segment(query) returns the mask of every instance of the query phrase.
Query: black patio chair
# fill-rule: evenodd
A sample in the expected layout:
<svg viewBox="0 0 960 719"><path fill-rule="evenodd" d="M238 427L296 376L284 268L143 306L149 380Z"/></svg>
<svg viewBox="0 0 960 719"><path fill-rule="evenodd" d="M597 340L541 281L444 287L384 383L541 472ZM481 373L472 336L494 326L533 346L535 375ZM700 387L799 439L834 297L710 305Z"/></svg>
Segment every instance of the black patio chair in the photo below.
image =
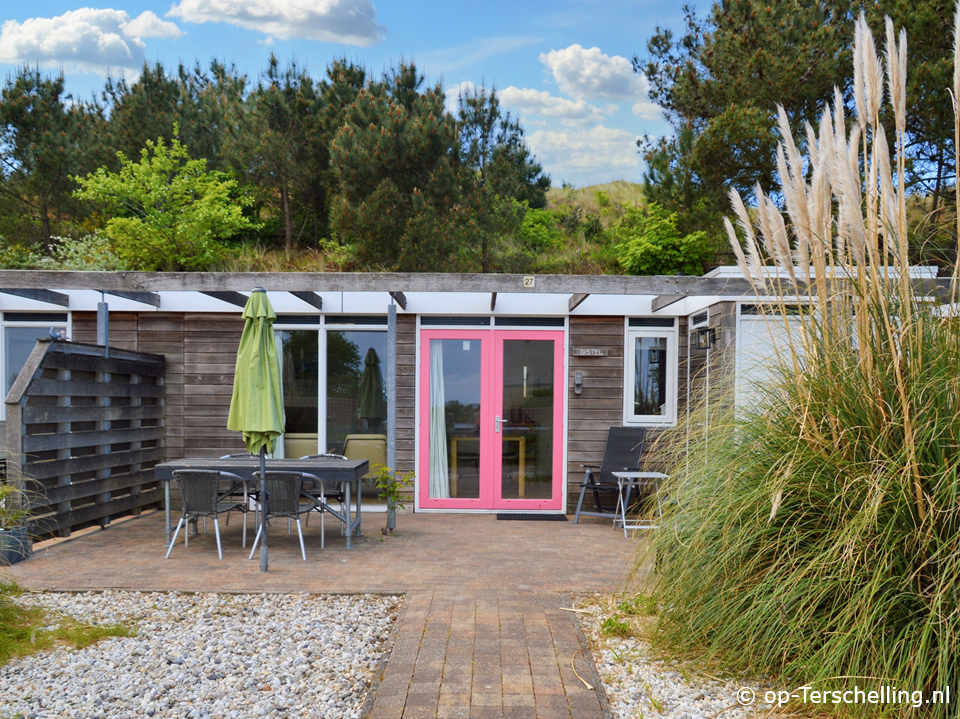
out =
<svg viewBox="0 0 960 719"><path fill-rule="evenodd" d="M305 562L306 558L300 515L313 510L316 506L315 502L302 503L303 493L303 476L314 477L300 472L266 471L265 481L266 500L263 504L267 519L271 517L283 517L296 521L302 557ZM250 557L252 560L261 537L263 527L262 523L257 530ZM253 476L256 481L260 481L261 474L257 471Z"/></svg>
<svg viewBox="0 0 960 719"><path fill-rule="evenodd" d="M612 472L629 471L639 471L644 444L646 428L638 427L610 427L602 465L579 465L587 471L582 484L575 514L574 523L579 521L580 516L593 516L613 519L616 515L617 500L620 491L617 479ZM587 491L592 493L597 511L583 511L582 507ZM602 498L612 497L609 504L602 502Z"/></svg>
<svg viewBox="0 0 960 719"><path fill-rule="evenodd" d="M183 506L183 511L165 557L169 558L181 527L191 520L213 517L219 559L223 560L219 529L218 516L227 513L227 525L229 521L229 513L234 510L241 511L244 515L243 530L243 545L245 549L248 503L246 485L241 477L230 472L213 470L176 470L173 474L179 485ZM185 548L189 545L189 525L185 530ZM228 489L221 488L225 479L231 481ZM242 502L237 492L242 488L243 492Z"/></svg>

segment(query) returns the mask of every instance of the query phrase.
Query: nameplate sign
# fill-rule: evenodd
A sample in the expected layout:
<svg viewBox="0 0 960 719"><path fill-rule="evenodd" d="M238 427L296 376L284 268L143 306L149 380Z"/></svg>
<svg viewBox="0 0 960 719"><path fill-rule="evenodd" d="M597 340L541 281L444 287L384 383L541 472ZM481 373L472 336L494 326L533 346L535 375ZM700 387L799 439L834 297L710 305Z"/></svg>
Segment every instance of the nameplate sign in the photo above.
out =
<svg viewBox="0 0 960 719"><path fill-rule="evenodd" d="M609 355L609 348L587 347L579 347L573 349L574 356L583 357L604 357Z"/></svg>

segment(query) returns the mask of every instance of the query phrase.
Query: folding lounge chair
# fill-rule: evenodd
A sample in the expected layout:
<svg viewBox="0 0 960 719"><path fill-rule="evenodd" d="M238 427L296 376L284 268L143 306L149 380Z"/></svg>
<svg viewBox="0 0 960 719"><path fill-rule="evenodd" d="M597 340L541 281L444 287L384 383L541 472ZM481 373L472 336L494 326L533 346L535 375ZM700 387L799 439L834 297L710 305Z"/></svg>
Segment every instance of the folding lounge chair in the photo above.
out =
<svg viewBox="0 0 960 719"><path fill-rule="evenodd" d="M639 471L643 449L646 429L641 427L610 427L602 465L581 465L586 471L584 481L581 486L574 522L578 522L581 515L615 519L616 515L617 502L620 492L617 480L612 472L629 471ZM585 496L588 491L593 495L596 511L582 511Z"/></svg>

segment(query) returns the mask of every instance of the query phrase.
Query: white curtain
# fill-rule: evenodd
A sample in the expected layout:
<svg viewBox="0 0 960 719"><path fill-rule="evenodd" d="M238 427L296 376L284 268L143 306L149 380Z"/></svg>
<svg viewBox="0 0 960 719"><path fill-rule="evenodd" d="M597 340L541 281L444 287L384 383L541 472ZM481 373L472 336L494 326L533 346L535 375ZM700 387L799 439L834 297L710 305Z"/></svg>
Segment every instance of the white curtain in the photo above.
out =
<svg viewBox="0 0 960 719"><path fill-rule="evenodd" d="M429 497L435 499L445 499L450 497L445 410L444 371L442 340L430 340L430 382L429 451Z"/></svg>
<svg viewBox="0 0 960 719"><path fill-rule="evenodd" d="M276 357L277 355L279 375L282 383L284 374L283 361L284 363L283 351L282 331L274 331ZM281 434L276 441L274 452L268 455L271 459L281 459L285 458L284 446L285 440L285 435ZM290 398L284 397L284 405L285 407Z"/></svg>

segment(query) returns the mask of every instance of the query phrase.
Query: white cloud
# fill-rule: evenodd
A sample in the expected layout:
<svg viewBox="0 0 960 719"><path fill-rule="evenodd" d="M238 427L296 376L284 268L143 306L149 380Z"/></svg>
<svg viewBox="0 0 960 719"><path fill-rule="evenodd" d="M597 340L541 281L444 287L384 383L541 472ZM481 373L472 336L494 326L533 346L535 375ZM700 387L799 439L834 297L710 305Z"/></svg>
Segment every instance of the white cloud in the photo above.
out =
<svg viewBox="0 0 960 719"><path fill-rule="evenodd" d="M69 71L105 73L111 68L127 68L138 69L144 62L144 44L140 38L178 38L182 33L174 23L162 20L152 12L147 11L133 19L123 10L83 8L52 18L30 18L21 23L13 20L4 21L0 34L0 63L36 63L44 67L63 67Z"/></svg>
<svg viewBox="0 0 960 719"><path fill-rule="evenodd" d="M125 35L136 38L161 38L174 39L180 37L183 33L175 23L160 19L153 11L145 11L137 17L125 24L122 29Z"/></svg>
<svg viewBox="0 0 960 719"><path fill-rule="evenodd" d="M622 178L638 179L642 163L635 144L637 135L624 130L600 125L592 128L557 130L537 130L526 136L531 148L538 156L544 167L559 185L559 180L566 180L580 186Z"/></svg>
<svg viewBox="0 0 960 719"><path fill-rule="evenodd" d="M604 100L616 102L631 102L633 113L644 119L655 119L660 116L659 107L648 100L648 81L644 74L634 72L631 62L625 57L605 54L597 47L586 49L577 43L561 50L552 50L539 56L540 62L548 68L561 91L575 99Z"/></svg>
<svg viewBox="0 0 960 719"><path fill-rule="evenodd" d="M222 22L253 30L282 39L296 38L368 46L380 42L382 28L376 24L376 9L370 0L181 0L166 14L193 23Z"/></svg>
<svg viewBox="0 0 960 719"><path fill-rule="evenodd" d="M563 98L552 96L549 92L526 88L522 89L511 86L506 88L499 93L502 103L523 113L527 113L538 116L560 119L566 124L577 125L587 125L601 123L604 118L599 109L581 99L574 101Z"/></svg>

